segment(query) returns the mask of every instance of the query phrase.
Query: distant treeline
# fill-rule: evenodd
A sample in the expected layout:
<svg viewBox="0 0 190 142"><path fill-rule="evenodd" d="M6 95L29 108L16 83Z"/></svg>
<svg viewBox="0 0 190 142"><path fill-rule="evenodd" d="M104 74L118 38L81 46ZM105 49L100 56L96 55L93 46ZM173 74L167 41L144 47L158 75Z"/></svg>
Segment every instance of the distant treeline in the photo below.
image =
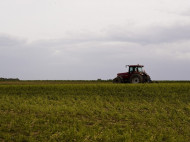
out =
<svg viewBox="0 0 190 142"><path fill-rule="evenodd" d="M105 80L99 79L95 80L21 80L23 81L27 82L25 81L30 82L30 81L33 82L112 82L112 79Z"/></svg>
<svg viewBox="0 0 190 142"><path fill-rule="evenodd" d="M19 79L17 78L0 78L0 81L19 81Z"/></svg>
<svg viewBox="0 0 190 142"><path fill-rule="evenodd" d="M154 82L157 83L190 83L190 80L153 80L153 84Z"/></svg>

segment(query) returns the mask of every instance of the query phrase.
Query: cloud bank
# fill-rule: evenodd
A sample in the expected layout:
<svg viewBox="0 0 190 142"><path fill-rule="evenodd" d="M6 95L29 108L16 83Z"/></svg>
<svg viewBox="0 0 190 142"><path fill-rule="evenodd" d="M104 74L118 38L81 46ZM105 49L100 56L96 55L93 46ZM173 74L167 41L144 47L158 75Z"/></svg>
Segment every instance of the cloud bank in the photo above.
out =
<svg viewBox="0 0 190 142"><path fill-rule="evenodd" d="M124 34L112 31L113 35L108 33L101 37L89 35L90 39L86 36L78 38L73 38L72 37L65 39L43 40L34 42L29 42L6 36L0 36L0 58L1 56L0 64L2 68L1 71L1 76L10 77L17 77L21 79L58 79L62 80L73 79L71 80L95 79L99 78L108 79L115 77L118 72L124 72L127 70L123 67L127 64L144 64L146 68L147 72L149 72L153 79L158 80L186 80L190 79L189 76L190 69L188 65L190 62L190 41L187 40L188 32L186 36L172 36L172 32L168 34L169 28L164 35L164 33L159 35L156 32L154 36L152 36L145 38L147 36L147 32L143 35L137 35L131 38L127 38L131 35ZM164 40L157 39L157 37L163 39L162 36L164 36Z"/></svg>

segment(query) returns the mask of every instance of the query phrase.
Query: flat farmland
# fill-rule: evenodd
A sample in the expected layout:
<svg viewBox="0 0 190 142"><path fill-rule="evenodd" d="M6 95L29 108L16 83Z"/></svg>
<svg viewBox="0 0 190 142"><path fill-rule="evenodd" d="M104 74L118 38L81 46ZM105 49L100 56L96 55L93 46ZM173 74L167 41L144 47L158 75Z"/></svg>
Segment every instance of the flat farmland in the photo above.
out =
<svg viewBox="0 0 190 142"><path fill-rule="evenodd" d="M80 141L84 142L93 141L100 141L104 142L109 141L127 141L131 142L152 141L174 141L178 142L183 141L190 141L190 82L159 83L145 84L113 84L109 82L68 82L57 82L33 81L21 82L0 82L0 141Z"/></svg>

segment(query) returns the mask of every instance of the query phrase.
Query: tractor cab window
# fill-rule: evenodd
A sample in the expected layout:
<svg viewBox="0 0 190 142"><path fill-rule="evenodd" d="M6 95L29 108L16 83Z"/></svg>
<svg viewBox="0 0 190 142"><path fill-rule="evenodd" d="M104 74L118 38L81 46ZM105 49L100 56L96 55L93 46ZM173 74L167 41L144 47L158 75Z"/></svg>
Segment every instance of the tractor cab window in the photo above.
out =
<svg viewBox="0 0 190 142"><path fill-rule="evenodd" d="M142 67L129 67L129 72L143 72L143 71Z"/></svg>
<svg viewBox="0 0 190 142"><path fill-rule="evenodd" d="M134 72L133 67L129 67L129 72L133 72L133 70Z"/></svg>
<svg viewBox="0 0 190 142"><path fill-rule="evenodd" d="M143 72L143 71L142 67L138 67L138 72Z"/></svg>
<svg viewBox="0 0 190 142"><path fill-rule="evenodd" d="M129 72L137 72L138 71L138 67L130 67L129 70Z"/></svg>
<svg viewBox="0 0 190 142"><path fill-rule="evenodd" d="M137 72L138 71L138 67L134 67L134 71Z"/></svg>

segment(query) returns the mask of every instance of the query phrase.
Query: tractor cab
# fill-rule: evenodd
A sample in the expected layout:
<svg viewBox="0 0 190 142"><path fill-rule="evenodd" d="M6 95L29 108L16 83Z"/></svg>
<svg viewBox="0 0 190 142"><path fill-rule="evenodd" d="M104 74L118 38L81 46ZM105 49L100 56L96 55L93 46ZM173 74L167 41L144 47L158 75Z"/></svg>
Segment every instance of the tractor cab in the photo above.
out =
<svg viewBox="0 0 190 142"><path fill-rule="evenodd" d="M126 66L130 68L129 69L128 73L139 72L143 72L143 67L145 66L139 65L128 65Z"/></svg>

